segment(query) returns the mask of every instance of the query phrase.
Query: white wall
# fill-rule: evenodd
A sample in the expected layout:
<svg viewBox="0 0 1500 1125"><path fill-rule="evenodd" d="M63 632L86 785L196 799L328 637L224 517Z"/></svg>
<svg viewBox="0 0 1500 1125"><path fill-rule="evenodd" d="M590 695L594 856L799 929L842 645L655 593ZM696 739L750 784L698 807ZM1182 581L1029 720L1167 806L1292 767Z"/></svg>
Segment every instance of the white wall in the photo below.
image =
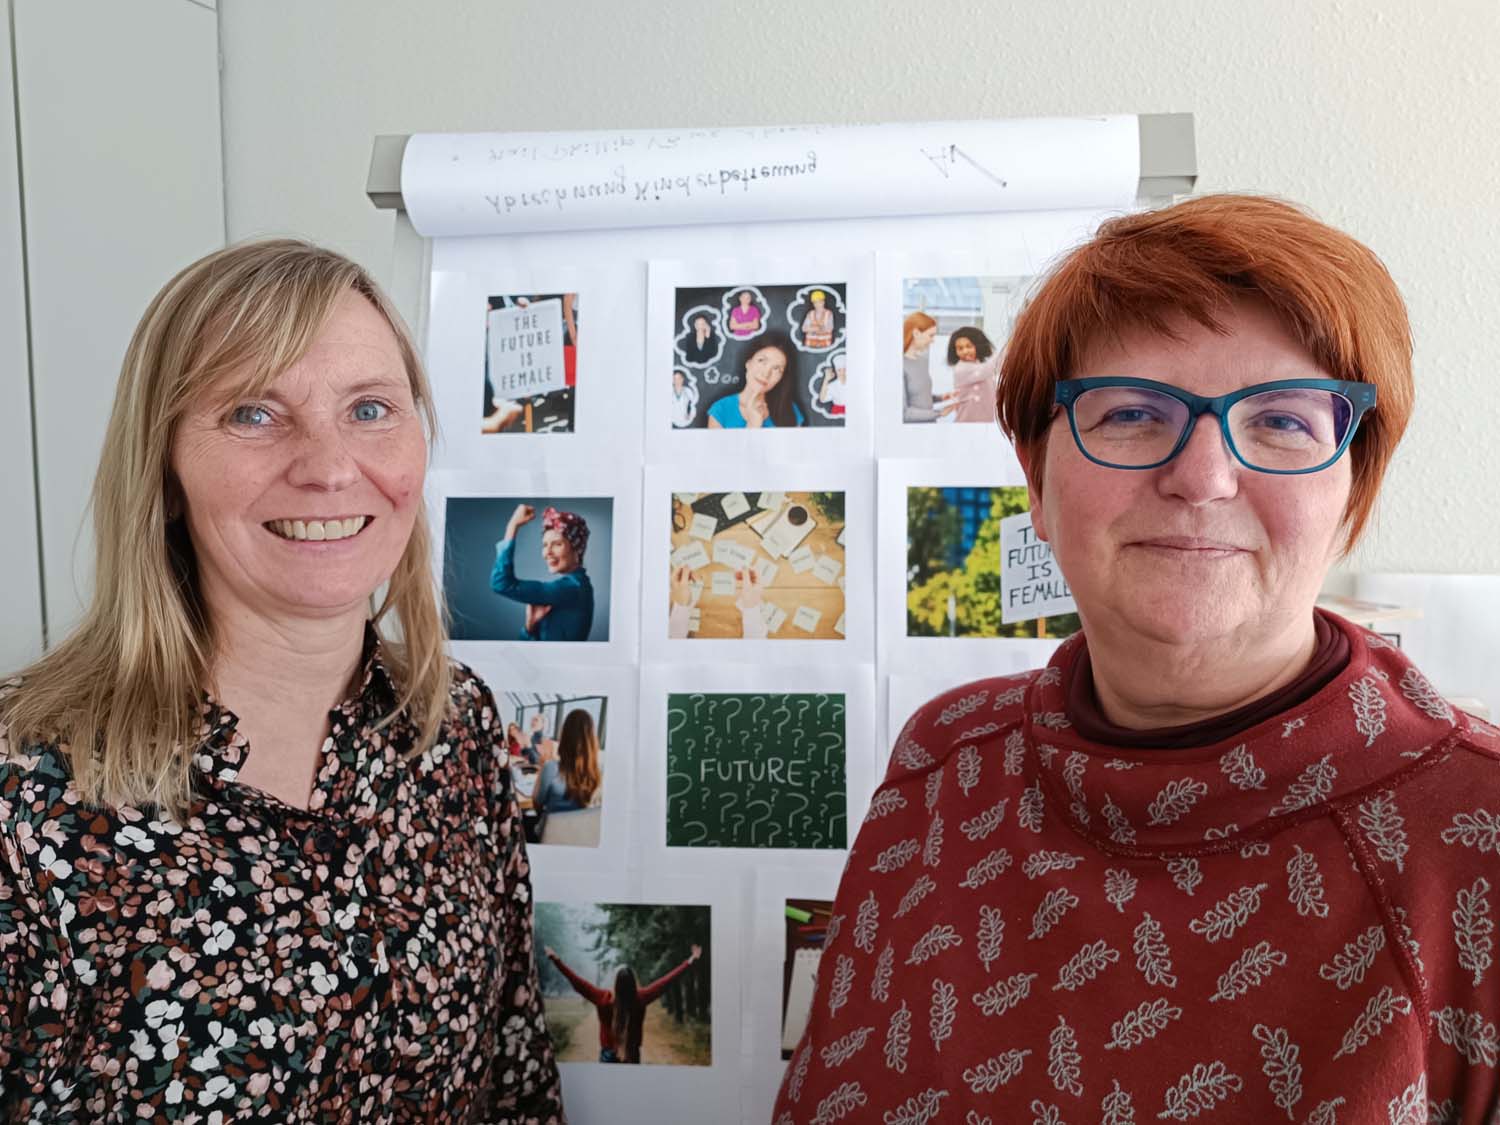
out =
<svg viewBox="0 0 1500 1125"><path fill-rule="evenodd" d="M1031 0L755 0L571 0L542 4L494 0L220 0L228 232L231 238L290 231L341 249L389 278L393 218L370 207L362 193L373 135L427 130L558 129L1192 111L1196 118L1201 190L1252 190L1284 194L1367 242L1384 258L1409 301L1416 337L1420 404L1384 491L1381 519L1353 564L1362 570L1500 572L1500 514L1493 482L1500 481L1500 209L1495 185L1500 182L1500 5L1493 0L1125 0L1046 4Z"/></svg>

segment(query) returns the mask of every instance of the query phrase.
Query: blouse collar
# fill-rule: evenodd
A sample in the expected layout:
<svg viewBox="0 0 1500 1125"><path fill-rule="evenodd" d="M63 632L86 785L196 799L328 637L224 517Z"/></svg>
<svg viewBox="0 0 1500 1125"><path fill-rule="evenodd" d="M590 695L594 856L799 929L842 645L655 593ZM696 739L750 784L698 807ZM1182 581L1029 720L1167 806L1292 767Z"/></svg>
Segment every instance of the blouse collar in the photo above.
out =
<svg viewBox="0 0 1500 1125"><path fill-rule="evenodd" d="M399 698L384 658L383 643L372 621L365 622L357 686L350 696L331 711L330 716L347 726L358 728L373 723L390 711ZM248 741L238 729L239 717L205 690L202 697L197 749L193 759L194 766L211 780L223 783L235 782L249 750Z"/></svg>

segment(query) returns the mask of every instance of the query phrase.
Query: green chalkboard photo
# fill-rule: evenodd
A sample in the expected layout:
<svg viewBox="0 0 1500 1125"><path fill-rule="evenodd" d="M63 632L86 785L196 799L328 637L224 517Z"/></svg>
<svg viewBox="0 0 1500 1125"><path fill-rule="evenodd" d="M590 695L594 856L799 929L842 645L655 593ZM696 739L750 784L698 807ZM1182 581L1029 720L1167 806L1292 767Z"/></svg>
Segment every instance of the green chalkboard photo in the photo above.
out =
<svg viewBox="0 0 1500 1125"><path fill-rule="evenodd" d="M726 694L674 693L668 696L667 846L675 847L710 847L844 849L847 845L845 696L825 693Z"/></svg>

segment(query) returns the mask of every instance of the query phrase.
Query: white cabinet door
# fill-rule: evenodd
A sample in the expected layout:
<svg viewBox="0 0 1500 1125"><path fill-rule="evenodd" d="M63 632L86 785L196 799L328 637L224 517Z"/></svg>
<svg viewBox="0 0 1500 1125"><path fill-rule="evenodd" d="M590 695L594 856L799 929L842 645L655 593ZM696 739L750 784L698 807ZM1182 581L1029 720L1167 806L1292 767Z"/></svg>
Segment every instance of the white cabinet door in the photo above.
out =
<svg viewBox="0 0 1500 1125"><path fill-rule="evenodd" d="M209 5L183 0L14 0L17 94L31 316L32 372L48 639L55 642L75 623L91 587L94 542L85 521L88 499L123 354L132 330L152 296L182 265L224 244L224 226L216 11Z"/></svg>
<svg viewBox="0 0 1500 1125"><path fill-rule="evenodd" d="M42 598L37 540L36 500L31 429L30 381L20 186L14 115L6 105L0 112L0 530L0 655L0 678L41 654L42 647ZM0 90L13 91L9 22L0 20Z"/></svg>

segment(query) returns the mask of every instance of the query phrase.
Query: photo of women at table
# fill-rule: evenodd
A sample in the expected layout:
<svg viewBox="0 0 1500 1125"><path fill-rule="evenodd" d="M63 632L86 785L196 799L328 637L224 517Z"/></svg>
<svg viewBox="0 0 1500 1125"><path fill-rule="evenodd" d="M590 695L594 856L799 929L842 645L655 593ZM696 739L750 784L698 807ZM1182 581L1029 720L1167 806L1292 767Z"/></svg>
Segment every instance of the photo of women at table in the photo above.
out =
<svg viewBox="0 0 1500 1125"><path fill-rule="evenodd" d="M844 492L729 492L725 493L682 493L673 495L668 618L668 638L765 639L841 639L845 634Z"/></svg>
<svg viewBox="0 0 1500 1125"><path fill-rule="evenodd" d="M996 380L1001 354L1032 277L955 277L907 279L903 285L902 353L903 359L903 420L908 423L996 423Z"/></svg>
<svg viewBox="0 0 1500 1125"><path fill-rule="evenodd" d="M674 313L673 395L669 403L673 429L771 429L845 425L848 371L846 351L846 286L842 283L810 282L801 284L737 285L675 289ZM835 355L839 361L835 369L829 362Z"/></svg>
<svg viewBox="0 0 1500 1125"><path fill-rule="evenodd" d="M487 303L484 366L484 397L481 427L484 434L521 433L566 433L574 430L579 308L578 293L489 296Z"/></svg>
<svg viewBox="0 0 1500 1125"><path fill-rule="evenodd" d="M711 913L709 906L636 904L572 904L538 901L534 919L538 974L549 1032L559 1062L709 1066L712 1062Z"/></svg>
<svg viewBox="0 0 1500 1125"><path fill-rule="evenodd" d="M611 497L539 497L502 498L451 497L447 502L444 541L444 590L453 619L452 636L460 640L571 642L609 640L612 517Z"/></svg>
<svg viewBox="0 0 1500 1125"><path fill-rule="evenodd" d="M597 847L604 805L605 741L609 714L607 698L601 695L574 695L508 692L497 695L498 710L508 732L506 740L517 800L529 844Z"/></svg>

